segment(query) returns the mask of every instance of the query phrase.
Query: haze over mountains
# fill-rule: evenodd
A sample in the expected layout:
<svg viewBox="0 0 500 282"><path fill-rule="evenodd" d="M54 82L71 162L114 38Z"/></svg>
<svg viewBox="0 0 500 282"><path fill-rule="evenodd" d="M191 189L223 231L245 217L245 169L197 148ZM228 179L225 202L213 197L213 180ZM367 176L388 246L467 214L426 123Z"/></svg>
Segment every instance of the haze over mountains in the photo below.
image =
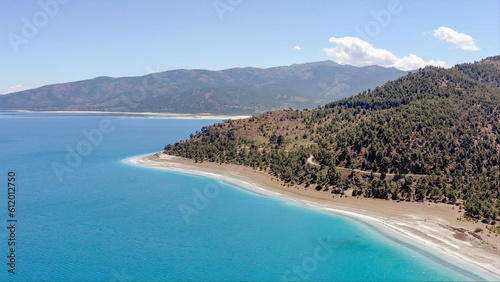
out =
<svg viewBox="0 0 500 282"><path fill-rule="evenodd" d="M348 65L340 65L331 61L324 61L263 69L250 67L244 68L234 68L220 71L198 70L175 70L135 77L125 77L121 78L101 77L88 80L50 85L0 96L0 110L69 111L150 112L234 114L258 114L273 110L293 108L295 109L314 108L320 105L354 95L371 88L382 85L388 81L401 77L408 73L396 69L376 66L356 67Z"/></svg>

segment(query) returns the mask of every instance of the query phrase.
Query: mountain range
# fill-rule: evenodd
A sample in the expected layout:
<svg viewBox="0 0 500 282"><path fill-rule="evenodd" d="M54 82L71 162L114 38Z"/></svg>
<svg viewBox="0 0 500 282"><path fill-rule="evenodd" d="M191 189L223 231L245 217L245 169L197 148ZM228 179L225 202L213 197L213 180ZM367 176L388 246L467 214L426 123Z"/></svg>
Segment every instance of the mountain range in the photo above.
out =
<svg viewBox="0 0 500 282"><path fill-rule="evenodd" d="M196 113L227 114L258 114L273 110L291 108L295 109L314 108L329 102L355 95L364 90L378 86L408 73L392 68L385 68L377 66L356 67L348 65L340 65L331 61L319 62L269 68L264 69L251 67L230 69L217 71L203 70L175 70L150 74L144 76L119 78L105 77L66 83L55 84L0 96L0 110L67 111L147 112Z"/></svg>

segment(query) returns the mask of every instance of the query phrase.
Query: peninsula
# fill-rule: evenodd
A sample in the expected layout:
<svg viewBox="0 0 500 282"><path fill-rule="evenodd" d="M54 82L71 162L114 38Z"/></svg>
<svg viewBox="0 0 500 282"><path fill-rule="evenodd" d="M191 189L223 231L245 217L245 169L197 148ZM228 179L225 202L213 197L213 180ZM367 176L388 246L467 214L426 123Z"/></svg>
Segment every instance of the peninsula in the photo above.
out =
<svg viewBox="0 0 500 282"><path fill-rule="evenodd" d="M244 182L241 186L256 187L283 197L325 209L358 217L404 234L409 241L421 246L430 246L499 275L499 240L500 134L500 55L471 64L461 64L449 69L428 67L374 89L365 91L356 96L327 104L309 111L283 110L239 120L230 120L203 128L188 140L165 146L163 153L132 160L138 164L227 179L233 183Z"/></svg>

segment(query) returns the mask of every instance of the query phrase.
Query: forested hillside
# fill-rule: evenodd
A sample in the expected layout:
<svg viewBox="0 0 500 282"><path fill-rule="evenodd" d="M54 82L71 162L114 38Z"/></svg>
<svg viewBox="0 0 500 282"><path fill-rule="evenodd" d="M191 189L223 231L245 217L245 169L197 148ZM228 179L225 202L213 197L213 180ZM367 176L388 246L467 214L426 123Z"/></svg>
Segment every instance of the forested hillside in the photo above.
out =
<svg viewBox="0 0 500 282"><path fill-rule="evenodd" d="M347 193L359 196L411 201L433 201L454 204L464 208L469 215L493 220L500 215L500 55L471 64L462 64L449 69L429 67L353 97L330 103L317 109L307 111L287 110L271 112L244 120L229 121L204 128L189 140L166 146L165 153L206 161L241 164L264 170L284 181L288 186L301 185L324 192Z"/></svg>

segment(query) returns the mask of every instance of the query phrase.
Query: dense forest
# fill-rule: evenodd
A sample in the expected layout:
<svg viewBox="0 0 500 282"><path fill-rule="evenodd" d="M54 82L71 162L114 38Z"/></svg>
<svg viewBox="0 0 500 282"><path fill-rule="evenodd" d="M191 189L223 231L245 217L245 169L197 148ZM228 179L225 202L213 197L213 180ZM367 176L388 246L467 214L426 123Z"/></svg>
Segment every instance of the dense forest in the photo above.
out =
<svg viewBox="0 0 500 282"><path fill-rule="evenodd" d="M404 201L433 201L457 205L470 216L483 219L496 220L500 214L500 55L470 64L461 64L449 69L427 67L379 87L365 91L356 96L333 102L313 110L285 110L272 112L242 120L230 120L203 128L188 140L165 146L165 153L190 158L198 162L204 161L239 164L266 171L291 186L300 185L325 192Z"/></svg>

